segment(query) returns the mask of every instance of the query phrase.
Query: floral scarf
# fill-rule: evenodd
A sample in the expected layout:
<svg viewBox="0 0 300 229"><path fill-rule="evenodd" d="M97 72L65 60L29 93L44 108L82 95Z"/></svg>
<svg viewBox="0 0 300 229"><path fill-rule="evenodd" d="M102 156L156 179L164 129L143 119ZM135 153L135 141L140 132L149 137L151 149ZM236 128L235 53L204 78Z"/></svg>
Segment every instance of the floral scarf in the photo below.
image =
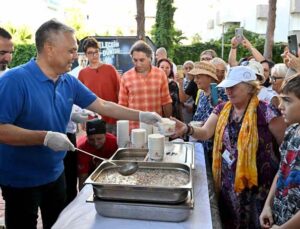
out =
<svg viewBox="0 0 300 229"><path fill-rule="evenodd" d="M238 139L237 145L238 155L236 167L236 171L234 187L235 191L239 193L245 188L250 188L253 186L257 186L257 177L256 156L258 145L257 115L257 107L259 103L257 96L253 96L250 101L245 114L239 134ZM221 172L222 162L223 144L222 140L224 131L229 119L230 112L232 105L230 102L227 102L221 112L218 120L215 132L213 152L213 163L212 167L215 186L217 192L221 191L220 190L221 182Z"/></svg>

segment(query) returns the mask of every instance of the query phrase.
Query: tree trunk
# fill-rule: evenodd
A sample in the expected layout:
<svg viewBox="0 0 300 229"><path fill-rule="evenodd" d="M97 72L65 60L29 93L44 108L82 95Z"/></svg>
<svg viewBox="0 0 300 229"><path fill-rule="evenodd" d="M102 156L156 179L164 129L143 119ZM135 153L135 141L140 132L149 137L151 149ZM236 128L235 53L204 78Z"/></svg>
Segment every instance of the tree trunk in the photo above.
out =
<svg viewBox="0 0 300 229"><path fill-rule="evenodd" d="M145 40L145 12L144 8L145 4L145 0L136 0L137 10L137 14L136 18L137 22L137 35L138 39L143 40Z"/></svg>
<svg viewBox="0 0 300 229"><path fill-rule="evenodd" d="M274 34L276 18L276 6L277 0L269 0L269 4L268 17L267 26L266 37L264 47L264 52L263 56L267 59L271 60L272 58L272 50L274 42Z"/></svg>

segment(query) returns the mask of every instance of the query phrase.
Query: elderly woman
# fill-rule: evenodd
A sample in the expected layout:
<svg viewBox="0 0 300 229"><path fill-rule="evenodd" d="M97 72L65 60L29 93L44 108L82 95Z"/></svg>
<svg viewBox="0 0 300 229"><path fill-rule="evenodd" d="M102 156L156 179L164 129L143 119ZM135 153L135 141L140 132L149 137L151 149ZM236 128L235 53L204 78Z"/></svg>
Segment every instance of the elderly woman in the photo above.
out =
<svg viewBox="0 0 300 229"><path fill-rule="evenodd" d="M210 139L214 134L213 157L213 165L212 167L216 193L219 197L219 202L221 217L224 228L260 228L259 216L270 188L273 179L278 169L278 165L279 161L275 153L273 145L273 140L280 144L283 138L285 127L282 117L279 117L279 112L257 98L258 83L254 71L247 67L241 66L230 68L228 75L218 86L224 87L229 98L229 102L220 104L216 107L203 127L195 127L176 121L176 135L181 135L187 133L195 138L203 140Z"/></svg>
<svg viewBox="0 0 300 229"><path fill-rule="evenodd" d="M284 79L286 75L288 70L287 66L283 63L278 63L280 64L275 64L271 71L271 75L270 79L271 79L272 88L275 92L280 93L280 89L282 85Z"/></svg>
<svg viewBox="0 0 300 229"><path fill-rule="evenodd" d="M208 118L212 112L216 104L213 104L212 97L211 87L211 83L219 81L216 74L216 70L215 66L211 63L206 61L195 62L195 67L188 74L194 76L194 81L197 85L198 89L200 89L197 107L195 113L193 117L193 121L199 121L205 123ZM223 88L218 88L217 91L218 97L218 101L228 101L227 97ZM200 141L203 145L205 152L212 152L212 140L208 140L206 141ZM209 157L211 163L211 153Z"/></svg>
<svg viewBox="0 0 300 229"><path fill-rule="evenodd" d="M280 64L275 64L271 71L271 76L270 78L272 89L276 94L272 99L271 103L276 107L280 106L279 105L279 97L276 95L280 93L280 89L282 85L284 79L287 74L288 70L287 66L283 63L278 63Z"/></svg>
<svg viewBox="0 0 300 229"><path fill-rule="evenodd" d="M170 95L172 99L172 116L178 118L176 119L182 120L182 115L180 103L179 94L179 88L177 84L178 83L174 81L174 73L172 67L173 66L171 61L167 59L160 59L157 64L157 67L164 71L168 79L169 84L169 89Z"/></svg>
<svg viewBox="0 0 300 229"><path fill-rule="evenodd" d="M224 78L226 74L227 70L227 66L226 62L222 59L218 57L213 58L210 62L211 63L215 66L216 70L216 74L218 79L218 82L221 82Z"/></svg>

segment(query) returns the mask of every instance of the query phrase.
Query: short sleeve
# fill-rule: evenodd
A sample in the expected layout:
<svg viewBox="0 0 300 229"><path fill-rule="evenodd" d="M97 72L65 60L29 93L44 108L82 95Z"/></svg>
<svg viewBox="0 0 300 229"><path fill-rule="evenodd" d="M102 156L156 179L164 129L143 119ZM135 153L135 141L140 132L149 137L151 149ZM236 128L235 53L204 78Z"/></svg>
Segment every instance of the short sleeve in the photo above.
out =
<svg viewBox="0 0 300 229"><path fill-rule="evenodd" d="M6 124L6 123L10 124L14 123L17 118L22 111L24 104L24 92L22 86L22 81L18 81L13 77L9 76L11 75L5 75L8 77L5 77L1 78L0 83L0 96L2 99L0 105L0 110L6 112L0 112L0 123Z"/></svg>
<svg viewBox="0 0 300 229"><path fill-rule="evenodd" d="M82 108L86 108L87 107L94 102L97 98L98 97L81 82L75 78L73 77L72 77L74 85L75 85L75 94L74 103L80 107Z"/></svg>

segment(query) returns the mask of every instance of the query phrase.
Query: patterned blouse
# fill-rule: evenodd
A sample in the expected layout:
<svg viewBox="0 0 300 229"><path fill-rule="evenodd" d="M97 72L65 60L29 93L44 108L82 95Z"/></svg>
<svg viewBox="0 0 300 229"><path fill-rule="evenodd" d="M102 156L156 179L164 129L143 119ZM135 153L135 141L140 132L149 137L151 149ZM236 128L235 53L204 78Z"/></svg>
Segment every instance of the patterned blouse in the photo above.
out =
<svg viewBox="0 0 300 229"><path fill-rule="evenodd" d="M201 91L199 97L197 108L195 113L193 117L193 121L202 121L204 124L208 118L213 111L214 107L212 104L210 95L208 96L205 95L204 91ZM197 141L201 143L202 143L203 147L205 152L212 152L213 140L211 139L203 141L199 140ZM225 92L224 88L218 88L218 98L223 102L228 101L228 98Z"/></svg>
<svg viewBox="0 0 300 229"><path fill-rule="evenodd" d="M279 159L279 155L276 155L273 144L275 140L270 131L268 125L273 118L280 115L279 111L268 105L264 102L260 100L257 110L257 119L259 142L257 154L257 162L258 186L251 189L245 189L239 194L234 191L234 186L237 157L238 159L237 143L238 135L243 121L237 122L230 119L224 131L223 140L223 152L226 148L236 159L235 161L230 167L222 157L221 186L221 191L219 201L221 218L224 228L260 228L259 220L259 216L262 210L274 177L278 169ZM220 114L225 104L224 103L217 106L213 112L218 115Z"/></svg>
<svg viewBox="0 0 300 229"><path fill-rule="evenodd" d="M274 221L276 225L282 225L295 215L299 211L300 207L300 131L299 124L292 124L286 131L284 140L280 148L281 156L281 160L275 194L273 206L273 215Z"/></svg>

